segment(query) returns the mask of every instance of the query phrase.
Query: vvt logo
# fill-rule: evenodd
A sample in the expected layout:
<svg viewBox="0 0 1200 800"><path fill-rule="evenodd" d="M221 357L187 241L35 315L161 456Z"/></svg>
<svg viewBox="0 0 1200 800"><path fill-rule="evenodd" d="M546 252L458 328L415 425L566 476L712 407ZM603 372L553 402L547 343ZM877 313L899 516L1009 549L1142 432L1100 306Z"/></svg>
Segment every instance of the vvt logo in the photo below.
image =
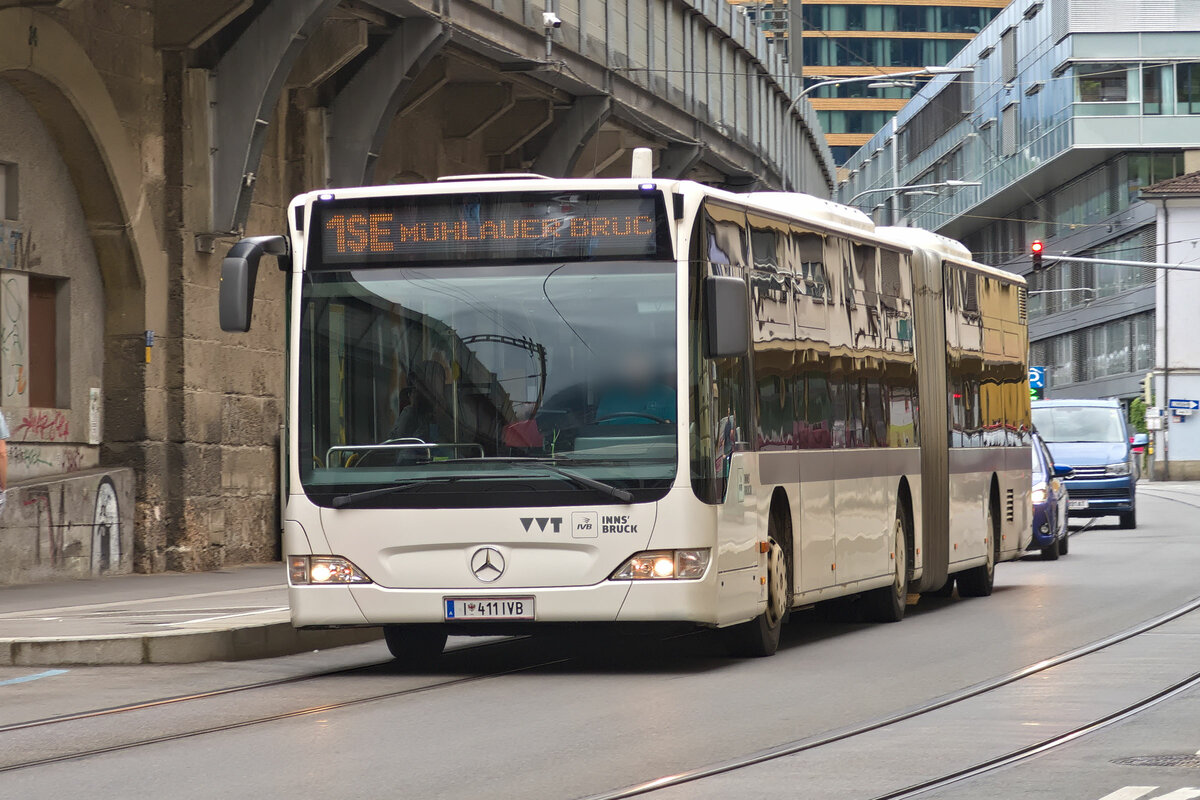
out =
<svg viewBox="0 0 1200 800"><path fill-rule="evenodd" d="M549 525L552 529L552 533L559 533L563 519L560 517L547 518L521 518L520 520L524 528L525 532L530 532L532 526L536 523L539 531L545 533Z"/></svg>

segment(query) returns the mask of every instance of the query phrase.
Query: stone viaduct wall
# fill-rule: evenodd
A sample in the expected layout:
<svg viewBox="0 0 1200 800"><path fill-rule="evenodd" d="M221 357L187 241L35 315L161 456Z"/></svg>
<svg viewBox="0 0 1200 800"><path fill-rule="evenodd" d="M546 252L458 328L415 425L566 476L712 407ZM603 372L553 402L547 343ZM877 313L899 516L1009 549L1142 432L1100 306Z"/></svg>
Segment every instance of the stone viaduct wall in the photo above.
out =
<svg viewBox="0 0 1200 800"><path fill-rule="evenodd" d="M0 410L11 424L10 475L17 500L0 520L0 556L38 569L0 571L0 583L123 570L203 569L278 558L278 446L284 378L284 278L270 269L260 272L252 333L232 336L219 332L216 309L220 258L242 233L281 232L286 202L298 192L325 185L423 180L440 174L531 170L553 175L626 175L633 146L653 147L659 174L748 188L797 188L829 196L834 170L807 103L791 108L795 79L754 30L721 0L564 1L548 58L539 6L524 0L430 0L0 0L0 351ZM33 361L58 377L54 394L35 403L16 392ZM114 495L121 533L97 535L97 502ZM53 289L56 314L7 320L15 301L44 303ZM41 349L34 355L11 348L36 336ZM59 537L40 534L47 508Z"/></svg>

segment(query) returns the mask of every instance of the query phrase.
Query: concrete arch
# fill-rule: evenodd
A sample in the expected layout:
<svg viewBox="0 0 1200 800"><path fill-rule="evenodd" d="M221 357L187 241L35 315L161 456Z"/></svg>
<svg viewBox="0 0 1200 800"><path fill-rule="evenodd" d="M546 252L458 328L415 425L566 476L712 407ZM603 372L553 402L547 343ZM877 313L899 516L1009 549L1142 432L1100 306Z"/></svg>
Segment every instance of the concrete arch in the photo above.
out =
<svg viewBox="0 0 1200 800"><path fill-rule="evenodd" d="M143 185L141 166L105 84L86 52L69 32L51 18L28 8L0 9L0 77L18 90L36 111L56 143L76 187L95 248L104 283L108 311L106 321L106 338L136 336L147 328L165 329L165 310L152 314L146 298L166 296L166 254Z"/></svg>

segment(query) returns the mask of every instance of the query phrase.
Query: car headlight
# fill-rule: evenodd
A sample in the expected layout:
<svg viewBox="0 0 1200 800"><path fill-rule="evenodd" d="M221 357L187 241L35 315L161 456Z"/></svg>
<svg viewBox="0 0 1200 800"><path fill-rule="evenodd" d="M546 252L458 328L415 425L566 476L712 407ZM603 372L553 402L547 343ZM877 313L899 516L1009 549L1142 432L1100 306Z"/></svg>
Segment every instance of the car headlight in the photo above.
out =
<svg viewBox="0 0 1200 800"><path fill-rule="evenodd" d="M1105 474L1113 476L1130 475L1130 466L1128 462L1120 462L1118 463L1110 464L1105 467Z"/></svg>
<svg viewBox="0 0 1200 800"><path fill-rule="evenodd" d="M710 548L705 548L671 550L645 551L635 554L625 562L609 577L613 580L694 580L703 577L710 559Z"/></svg>
<svg viewBox="0 0 1200 800"><path fill-rule="evenodd" d="M347 559L335 556L289 556L288 561L289 579L292 584L328 585L371 583L371 580Z"/></svg>
<svg viewBox="0 0 1200 800"><path fill-rule="evenodd" d="M1033 486L1031 494L1031 499L1034 504L1039 504L1044 503L1047 499L1047 484L1041 483Z"/></svg>

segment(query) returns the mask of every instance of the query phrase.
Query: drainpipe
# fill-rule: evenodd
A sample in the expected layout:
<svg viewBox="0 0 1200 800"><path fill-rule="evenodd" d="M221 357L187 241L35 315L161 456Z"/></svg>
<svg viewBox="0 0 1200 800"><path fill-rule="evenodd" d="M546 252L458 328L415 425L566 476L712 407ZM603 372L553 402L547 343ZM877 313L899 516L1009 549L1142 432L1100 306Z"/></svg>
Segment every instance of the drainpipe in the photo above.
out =
<svg viewBox="0 0 1200 800"><path fill-rule="evenodd" d="M1169 278L1171 270L1161 270L1164 283L1163 292L1163 328L1164 332L1163 375L1163 397L1159 400L1164 401L1169 400L1169 375L1170 371L1169 350L1169 338L1170 334L1169 321ZM1160 263L1167 263L1167 256L1169 221L1168 201L1164 198L1162 207L1163 211L1162 251L1159 257ZM1164 462L1164 480L1170 481L1169 440L1169 430L1165 430L1162 437L1163 443L1162 450Z"/></svg>

